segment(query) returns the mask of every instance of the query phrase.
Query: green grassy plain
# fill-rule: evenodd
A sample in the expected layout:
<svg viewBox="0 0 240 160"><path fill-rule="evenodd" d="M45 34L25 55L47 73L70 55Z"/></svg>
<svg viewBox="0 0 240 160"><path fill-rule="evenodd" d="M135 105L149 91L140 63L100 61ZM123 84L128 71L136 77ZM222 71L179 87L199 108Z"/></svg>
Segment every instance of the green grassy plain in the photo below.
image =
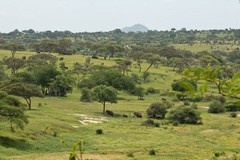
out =
<svg viewBox="0 0 240 160"><path fill-rule="evenodd" d="M102 124L93 124L83 125L78 121L82 119L78 114L84 114L93 118L98 118L102 117L102 105L96 102L86 103L80 102L80 91L76 89L66 97L55 97L33 98L33 109L25 111L29 118L30 123L25 127L24 131L18 130L14 133L11 133L7 123L0 123L0 159L5 159L24 160L29 159L34 160L64 160L68 158L72 145L81 140L86 142L86 150L84 155L84 159L113 160L129 160L133 159L138 160L174 160L179 159L184 160L203 159L207 159L213 156L215 152L224 152L229 155L240 151L240 118L230 118L228 113L216 115L207 113L207 103L199 103L199 109L202 113L203 121L203 125L185 125L173 126L169 124L165 124L164 121L156 120L161 124L159 128L142 126L141 123L147 119L145 112L149 105L154 102L160 102L162 97L159 95L171 87L171 82L181 76L174 73L171 68L161 66L150 69L151 74L148 82L142 85L144 88L153 87L160 90L160 94L152 94L146 95L144 101L139 101L136 96L130 95L124 92L119 92L120 99L117 104L107 104L107 108L114 112L116 116L107 118ZM84 62L85 58L81 55L63 56L54 55L59 57L63 57L66 64L70 69L74 62ZM99 59L90 61L94 64L99 64L103 63L107 66L111 66L115 64L114 59L110 60L105 60ZM135 118L131 114L135 111L141 112L144 116L143 120ZM16 57L29 56L33 54L29 52L17 52ZM151 156L147 154L150 149L156 149L156 156ZM0 51L0 60L4 56L11 54L7 51ZM96 129L103 129L104 134L100 135L95 134ZM122 113L131 116L128 118L121 118ZM133 154L134 158L126 157L129 153ZM131 71L140 75L134 67ZM143 66L143 70L147 68L146 62ZM171 102L173 97L166 97ZM181 103L175 102L175 106ZM77 125L79 128L72 127Z"/></svg>

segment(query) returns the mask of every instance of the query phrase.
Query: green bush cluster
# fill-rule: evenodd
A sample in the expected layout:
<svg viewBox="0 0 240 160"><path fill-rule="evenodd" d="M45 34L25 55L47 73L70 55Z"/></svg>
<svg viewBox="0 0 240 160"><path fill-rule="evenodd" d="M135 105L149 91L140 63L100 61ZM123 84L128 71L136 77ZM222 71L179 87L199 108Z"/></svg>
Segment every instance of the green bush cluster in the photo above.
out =
<svg viewBox="0 0 240 160"><path fill-rule="evenodd" d="M226 110L225 105L224 107L224 103L223 105L220 101L212 101L214 102L210 103L208 111L210 113L216 113L214 114L220 113L224 113Z"/></svg>

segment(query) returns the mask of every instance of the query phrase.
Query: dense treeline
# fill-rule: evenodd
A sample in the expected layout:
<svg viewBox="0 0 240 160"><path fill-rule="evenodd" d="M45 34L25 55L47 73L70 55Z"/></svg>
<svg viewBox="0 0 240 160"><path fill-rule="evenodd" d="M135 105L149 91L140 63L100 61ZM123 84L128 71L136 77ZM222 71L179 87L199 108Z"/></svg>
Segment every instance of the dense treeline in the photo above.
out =
<svg viewBox="0 0 240 160"><path fill-rule="evenodd" d="M73 33L69 31L51 31L37 32L31 29L22 31L17 30L7 33L0 33L0 47L4 49L4 44L9 43L15 43L22 44L26 49L30 50L34 50L38 52L58 52L64 54L70 54L78 52L87 52L87 50L98 51L103 51L104 49L103 45L105 46L105 50L108 49L108 51L112 53L121 50L125 45L125 47L134 45L148 47L155 47L168 46L172 44L189 44L191 45L198 42L202 43L213 44L224 44L239 45L240 37L240 29L210 30L188 30L184 28L177 30L173 28L169 31L150 31L143 33L140 32L138 33L131 32L127 33L123 32L119 29L114 30L109 32L101 32L89 33L85 32L79 33ZM42 46L45 46L46 50L41 50Z"/></svg>

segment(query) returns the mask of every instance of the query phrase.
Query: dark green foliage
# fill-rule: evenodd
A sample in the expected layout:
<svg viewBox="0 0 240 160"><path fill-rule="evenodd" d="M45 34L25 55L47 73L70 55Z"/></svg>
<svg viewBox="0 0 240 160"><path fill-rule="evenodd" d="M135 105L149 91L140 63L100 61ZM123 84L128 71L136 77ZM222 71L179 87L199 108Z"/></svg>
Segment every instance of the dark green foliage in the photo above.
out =
<svg viewBox="0 0 240 160"><path fill-rule="evenodd" d="M155 122L151 119L149 119L143 122L142 123L143 126L158 127L160 127L160 123L156 122Z"/></svg>
<svg viewBox="0 0 240 160"><path fill-rule="evenodd" d="M173 91L174 91L178 92L176 94L179 100L184 100L184 99L187 95L187 93L192 93L196 91L197 91L197 83L192 80L185 79L181 79L183 80L174 81L171 86Z"/></svg>
<svg viewBox="0 0 240 160"><path fill-rule="evenodd" d="M81 91L82 94L80 98L80 101L85 102L91 102L92 100L91 94L91 90L87 88L83 88Z"/></svg>
<svg viewBox="0 0 240 160"><path fill-rule="evenodd" d="M208 111L210 113L224 113L226 110L225 106L219 101L212 101L214 102L210 103Z"/></svg>
<svg viewBox="0 0 240 160"><path fill-rule="evenodd" d="M16 73L15 76L17 79L23 82L28 83L35 83L35 80L32 73L28 72L18 72L20 73Z"/></svg>
<svg viewBox="0 0 240 160"><path fill-rule="evenodd" d="M101 129L97 129L96 132L96 134L103 134L103 130Z"/></svg>
<svg viewBox="0 0 240 160"><path fill-rule="evenodd" d="M104 70L96 72L91 75L90 80L92 80L94 84L98 85L102 85L111 86L119 90L124 90L131 91L135 88L135 84L133 80L129 77L122 74L121 73L120 71L116 70Z"/></svg>
<svg viewBox="0 0 240 160"><path fill-rule="evenodd" d="M144 92L144 88L142 87L136 87L132 92L132 94L137 96L138 98L138 100L143 100Z"/></svg>
<svg viewBox="0 0 240 160"><path fill-rule="evenodd" d="M6 73L5 72L4 65L3 67L1 60L0 63L0 81L6 80L8 78Z"/></svg>
<svg viewBox="0 0 240 160"><path fill-rule="evenodd" d="M160 127L160 123L156 122L154 124L155 127Z"/></svg>
<svg viewBox="0 0 240 160"><path fill-rule="evenodd" d="M236 101L234 102L230 102L226 104L225 105L226 110L232 112L240 111L240 101Z"/></svg>
<svg viewBox="0 0 240 160"><path fill-rule="evenodd" d="M174 91L185 92L195 90L196 92L197 88L197 83L192 80L184 79L182 80L176 81L173 83L172 83L171 87L172 85L172 90Z"/></svg>
<svg viewBox="0 0 240 160"><path fill-rule="evenodd" d="M184 105L186 106L190 106L190 102L188 101L184 101Z"/></svg>
<svg viewBox="0 0 240 160"><path fill-rule="evenodd" d="M73 89L73 85L74 83L73 79L70 75L66 73L62 73L62 74L56 76L54 81L50 83L49 90L49 95L54 96L65 96L68 94L66 93L71 93Z"/></svg>
<svg viewBox="0 0 240 160"><path fill-rule="evenodd" d="M31 109L31 97L35 97L34 96L38 97L42 97L42 93L40 87L37 86L33 84L14 81L10 81L5 83L3 84L5 85L1 86L1 89L5 91L9 94L18 96L23 97L26 101L28 105L29 109Z"/></svg>
<svg viewBox="0 0 240 160"><path fill-rule="evenodd" d="M238 115L237 112L231 112L230 115L230 117L235 118L237 118Z"/></svg>
<svg viewBox="0 0 240 160"><path fill-rule="evenodd" d="M133 158L134 157L133 153L129 153L128 152L127 157L129 157Z"/></svg>
<svg viewBox="0 0 240 160"><path fill-rule="evenodd" d="M143 122L142 123L143 126L154 126L154 121L151 119L149 119Z"/></svg>
<svg viewBox="0 0 240 160"><path fill-rule="evenodd" d="M103 104L103 114L105 114L105 108L106 102L115 103L117 103L117 93L116 89L115 89L112 87L107 86L103 85L102 85L95 87L93 91L93 100L99 101L98 102Z"/></svg>
<svg viewBox="0 0 240 160"><path fill-rule="evenodd" d="M152 149L149 151L149 155L156 155L156 151L153 149Z"/></svg>
<svg viewBox="0 0 240 160"><path fill-rule="evenodd" d="M162 103L154 103L150 105L150 107L146 110L148 111L146 111L149 118L164 119L167 112L167 108L166 104Z"/></svg>
<svg viewBox="0 0 240 160"><path fill-rule="evenodd" d="M52 83L56 76L60 74L59 70L58 72L57 69L52 65L44 65L46 66L42 66L37 69L34 73L34 77L37 85L40 85L45 92L47 92L44 94L48 94L48 90L51 83Z"/></svg>
<svg viewBox="0 0 240 160"><path fill-rule="evenodd" d="M235 51L230 53L229 52L227 60L234 63L239 59L240 59L240 51Z"/></svg>
<svg viewBox="0 0 240 160"><path fill-rule="evenodd" d="M78 88L80 88L78 89L85 88L91 89L95 87L96 85L94 81L90 79L84 79L78 84Z"/></svg>
<svg viewBox="0 0 240 160"><path fill-rule="evenodd" d="M167 119L171 121L173 124L173 122L176 123L176 122L182 124L201 124L201 119L202 119L200 115L200 111L199 113L197 110L190 107L180 106L182 107L173 108L175 109L170 110L167 116Z"/></svg>
<svg viewBox="0 0 240 160"><path fill-rule="evenodd" d="M1 91L0 94L0 116L2 121L5 122L7 122L6 121L10 123L10 128L13 133L15 130L15 128L19 128L23 130L24 129L24 125L28 123L28 119L26 115L24 114L24 110L23 106L20 102L19 100L14 97L9 95L6 93Z"/></svg>
<svg viewBox="0 0 240 160"><path fill-rule="evenodd" d="M147 89L147 93L153 93L151 94L159 93L159 90L156 89L152 87L150 87Z"/></svg>
<svg viewBox="0 0 240 160"><path fill-rule="evenodd" d="M11 69L11 73L12 75L16 74L19 69L24 67L24 66L26 62L27 61L19 58L11 57L10 57L8 58L3 59L4 64L7 65L8 70L9 69Z"/></svg>

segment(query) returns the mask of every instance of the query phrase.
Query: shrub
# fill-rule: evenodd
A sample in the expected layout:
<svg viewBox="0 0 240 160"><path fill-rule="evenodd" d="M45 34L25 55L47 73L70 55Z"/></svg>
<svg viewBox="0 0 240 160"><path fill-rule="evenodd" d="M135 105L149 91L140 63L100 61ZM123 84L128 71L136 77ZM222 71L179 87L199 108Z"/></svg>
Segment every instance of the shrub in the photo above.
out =
<svg viewBox="0 0 240 160"><path fill-rule="evenodd" d="M196 109L189 107L182 106L174 109L173 109L168 113L167 118L169 120L173 123L177 123L176 122L180 124L201 124L201 120L200 111L199 113Z"/></svg>
<svg viewBox="0 0 240 160"><path fill-rule="evenodd" d="M151 119L149 119L147 120L142 123L142 125L147 126L154 126L154 121Z"/></svg>
<svg viewBox="0 0 240 160"><path fill-rule="evenodd" d="M188 101L184 101L184 105L186 106L190 106L190 102Z"/></svg>
<svg viewBox="0 0 240 160"><path fill-rule="evenodd" d="M207 95L204 97L204 101L209 101L213 100L220 101L223 105L226 101L226 98L223 96L218 96L210 94L211 95Z"/></svg>
<svg viewBox="0 0 240 160"><path fill-rule="evenodd" d="M230 115L230 117L235 118L237 118L238 114L235 112L231 112Z"/></svg>
<svg viewBox="0 0 240 160"><path fill-rule="evenodd" d="M153 118L160 119L164 119L167 112L167 109L166 104L162 103L155 103L151 104L149 108L148 108L146 112L147 112L148 117Z"/></svg>
<svg viewBox="0 0 240 160"><path fill-rule="evenodd" d="M90 89L86 88L84 88L81 90L82 96L80 97L80 101L85 102L91 102L92 100L91 93Z"/></svg>
<svg viewBox="0 0 240 160"><path fill-rule="evenodd" d="M133 157L135 156L131 153L129 153L128 152L127 157Z"/></svg>
<svg viewBox="0 0 240 160"><path fill-rule="evenodd" d="M158 127L160 127L160 123L156 122L155 122L151 119L149 119L145 121L141 124L144 126Z"/></svg>
<svg viewBox="0 0 240 160"><path fill-rule="evenodd" d="M149 155L156 155L156 151L153 149L152 149L149 151Z"/></svg>
<svg viewBox="0 0 240 160"><path fill-rule="evenodd" d="M240 101L234 101L236 102L231 102L226 104L225 107L227 111L236 112L236 111L240 111Z"/></svg>
<svg viewBox="0 0 240 160"><path fill-rule="evenodd" d="M150 87L147 89L147 93L153 93L151 94L159 93L159 90L156 89L152 87Z"/></svg>
<svg viewBox="0 0 240 160"><path fill-rule="evenodd" d="M96 132L96 134L103 134L103 130L101 129L97 129Z"/></svg>
<svg viewBox="0 0 240 160"><path fill-rule="evenodd" d="M208 111L210 113L217 113L215 114L220 113L224 113L226 110L225 106L219 101L212 101L214 102L210 103Z"/></svg>
<svg viewBox="0 0 240 160"><path fill-rule="evenodd" d="M155 127L160 127L160 123L156 122L154 124Z"/></svg>

